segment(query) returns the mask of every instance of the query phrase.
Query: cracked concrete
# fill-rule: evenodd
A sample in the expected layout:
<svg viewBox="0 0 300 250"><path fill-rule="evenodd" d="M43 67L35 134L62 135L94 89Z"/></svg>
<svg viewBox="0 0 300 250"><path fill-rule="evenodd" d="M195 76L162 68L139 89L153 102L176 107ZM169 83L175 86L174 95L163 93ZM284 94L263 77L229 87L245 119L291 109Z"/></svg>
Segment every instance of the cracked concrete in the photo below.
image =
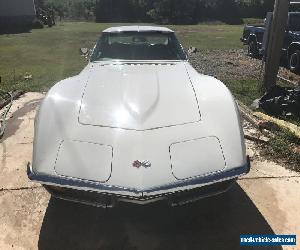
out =
<svg viewBox="0 0 300 250"><path fill-rule="evenodd" d="M8 115L9 119L7 129L3 137L0 141L0 189L6 189L25 186L31 187L37 184L29 182L24 168L29 160L31 162L33 135L33 128L35 113L39 103L44 95L39 93L27 93L13 103L13 105Z"/></svg>
<svg viewBox="0 0 300 250"><path fill-rule="evenodd" d="M10 115L7 132L0 143L0 249L200 249L239 249L239 235L251 233L256 234L297 234L298 238L300 234L300 216L299 212L300 202L299 190L300 186L300 175L277 164L266 160L261 157L258 150L253 142L247 141L247 149L252 161L252 168L250 173L239 180L230 191L222 195L205 199L192 205L172 209L156 204L145 207L133 205L124 205L112 210L104 210L64 201L53 199L40 185L28 181L26 174L26 163L31 160L32 150L34 116L37 108L44 95L39 93L28 93L14 102ZM271 247L267 249L297 249L297 247Z"/></svg>

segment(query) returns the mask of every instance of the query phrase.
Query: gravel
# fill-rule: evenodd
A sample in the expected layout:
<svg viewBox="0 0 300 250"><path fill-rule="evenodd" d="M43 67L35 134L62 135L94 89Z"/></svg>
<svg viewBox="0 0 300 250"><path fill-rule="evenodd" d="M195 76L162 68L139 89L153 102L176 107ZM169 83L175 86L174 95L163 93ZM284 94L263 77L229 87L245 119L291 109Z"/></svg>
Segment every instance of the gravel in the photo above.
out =
<svg viewBox="0 0 300 250"><path fill-rule="evenodd" d="M204 74L213 76L221 80L232 79L259 79L263 76L262 65L262 61L258 59L252 58L248 56L246 50L242 49L237 49L235 50L221 50L199 51L198 53L190 55L189 59L191 63L199 72ZM300 82L300 76L293 73L284 67L280 67L279 75L283 77L299 84Z"/></svg>

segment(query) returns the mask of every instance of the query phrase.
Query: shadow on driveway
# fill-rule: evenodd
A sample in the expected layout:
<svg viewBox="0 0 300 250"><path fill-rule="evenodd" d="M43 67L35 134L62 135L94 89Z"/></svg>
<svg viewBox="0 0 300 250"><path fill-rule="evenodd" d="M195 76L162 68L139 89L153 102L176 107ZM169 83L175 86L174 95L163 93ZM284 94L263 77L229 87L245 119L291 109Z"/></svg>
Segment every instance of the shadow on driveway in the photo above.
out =
<svg viewBox="0 0 300 250"><path fill-rule="evenodd" d="M138 249L206 249L216 250L221 249L250 249L239 245L239 234L274 234L273 230L244 191L236 183L231 190L222 195L205 199L191 205L176 208L172 208L159 204L149 206L123 205L111 210L105 210L51 198L42 225L39 241L39 249ZM269 250L281 249L281 247L268 247Z"/></svg>

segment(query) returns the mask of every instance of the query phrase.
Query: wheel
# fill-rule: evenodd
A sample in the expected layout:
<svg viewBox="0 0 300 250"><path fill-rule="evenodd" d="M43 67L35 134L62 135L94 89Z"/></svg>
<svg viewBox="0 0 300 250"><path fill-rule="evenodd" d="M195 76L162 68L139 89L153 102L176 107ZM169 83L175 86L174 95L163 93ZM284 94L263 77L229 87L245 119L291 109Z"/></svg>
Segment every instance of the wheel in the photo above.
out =
<svg viewBox="0 0 300 250"><path fill-rule="evenodd" d="M300 51L298 50L296 50L292 52L289 57L289 68L292 72L299 73L300 73Z"/></svg>
<svg viewBox="0 0 300 250"><path fill-rule="evenodd" d="M258 49L256 41L252 40L251 40L248 45L248 55L249 55L253 57L257 57L258 55Z"/></svg>

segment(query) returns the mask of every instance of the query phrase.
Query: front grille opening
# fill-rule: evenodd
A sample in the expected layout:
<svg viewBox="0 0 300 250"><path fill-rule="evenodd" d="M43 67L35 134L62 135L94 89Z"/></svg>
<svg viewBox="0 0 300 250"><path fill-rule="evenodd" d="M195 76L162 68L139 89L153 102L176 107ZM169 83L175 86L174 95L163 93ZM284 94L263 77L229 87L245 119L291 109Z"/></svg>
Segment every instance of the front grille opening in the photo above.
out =
<svg viewBox="0 0 300 250"><path fill-rule="evenodd" d="M178 206L193 202L209 196L211 196L227 191L234 182L234 180L229 180L222 182L213 184L201 187L190 190L179 192L169 196L169 198L171 206Z"/></svg>
<svg viewBox="0 0 300 250"><path fill-rule="evenodd" d="M50 186L46 185L44 186L49 193L55 197L63 199L90 205L107 208L114 207L116 202L114 197L112 195L97 193L98 192L89 191L77 190L69 188L54 186Z"/></svg>
<svg viewBox="0 0 300 250"><path fill-rule="evenodd" d="M89 191L77 190L69 188L64 187L44 185L44 186L49 193L55 197L62 199L81 203L91 205L98 207L109 208L115 207L119 199L125 198L134 201L140 201L140 202L153 200L159 198L163 196L168 202L172 206L179 206L194 202L203 198L219 194L228 190L235 180L235 179L196 188L189 190L184 191L180 191L173 193L154 195L150 196L146 195L135 197L131 196L115 195L104 193L100 193L93 191Z"/></svg>

